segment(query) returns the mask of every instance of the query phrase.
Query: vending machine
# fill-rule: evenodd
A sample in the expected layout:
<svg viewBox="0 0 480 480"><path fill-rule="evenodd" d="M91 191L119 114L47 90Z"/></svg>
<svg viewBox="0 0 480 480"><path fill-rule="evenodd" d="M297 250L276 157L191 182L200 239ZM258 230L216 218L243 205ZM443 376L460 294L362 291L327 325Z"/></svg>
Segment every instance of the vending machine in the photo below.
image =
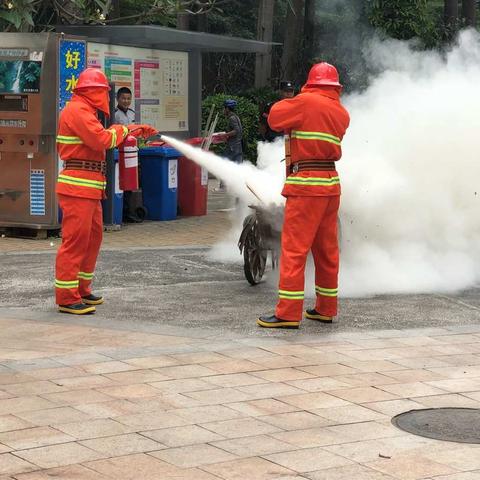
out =
<svg viewBox="0 0 480 480"><path fill-rule="evenodd" d="M59 167L55 142L58 114L70 97L79 75L86 65L86 43L83 39L67 38L63 34L51 33L25 34L19 33L2 33L0 52L0 227L23 228L41 230L59 229L59 212L55 194L55 185Z"/></svg>

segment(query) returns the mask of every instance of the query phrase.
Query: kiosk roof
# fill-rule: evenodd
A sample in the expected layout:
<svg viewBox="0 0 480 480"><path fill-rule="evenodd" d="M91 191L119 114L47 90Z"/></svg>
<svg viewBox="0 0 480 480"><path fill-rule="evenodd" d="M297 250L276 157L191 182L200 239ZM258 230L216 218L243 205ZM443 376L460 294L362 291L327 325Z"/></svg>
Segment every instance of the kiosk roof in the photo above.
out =
<svg viewBox="0 0 480 480"><path fill-rule="evenodd" d="M153 25L123 25L101 26L83 25L62 25L56 27L56 31L85 37L94 42L175 51L225 52L236 53L267 53L271 47L280 44L264 42L236 37L224 36L201 32L180 30Z"/></svg>

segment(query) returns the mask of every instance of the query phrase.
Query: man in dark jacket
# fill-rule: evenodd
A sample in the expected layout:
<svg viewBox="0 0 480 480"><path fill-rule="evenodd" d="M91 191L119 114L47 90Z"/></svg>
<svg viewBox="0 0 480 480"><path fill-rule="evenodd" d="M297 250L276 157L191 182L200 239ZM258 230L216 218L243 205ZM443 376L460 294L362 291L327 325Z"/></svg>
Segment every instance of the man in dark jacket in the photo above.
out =
<svg viewBox="0 0 480 480"><path fill-rule="evenodd" d="M283 132L274 131L270 127L267 121L268 116L272 107L276 102L269 102L265 107L261 115L260 120L260 133L264 141L272 142L278 137L283 137ZM294 97L295 93L294 87L292 81L281 81L280 84L279 100L281 100Z"/></svg>

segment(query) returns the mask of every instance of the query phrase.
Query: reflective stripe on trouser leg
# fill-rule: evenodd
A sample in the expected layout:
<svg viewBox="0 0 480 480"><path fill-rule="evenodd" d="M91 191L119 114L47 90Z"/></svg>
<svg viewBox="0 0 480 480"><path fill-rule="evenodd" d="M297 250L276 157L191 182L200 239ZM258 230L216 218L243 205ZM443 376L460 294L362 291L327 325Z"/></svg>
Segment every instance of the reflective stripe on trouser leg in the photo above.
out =
<svg viewBox="0 0 480 480"><path fill-rule="evenodd" d="M337 316L337 310L338 281L339 261L338 234L338 213L340 197L328 197L329 202L320 226L312 246L312 250L315 266L315 288L316 298L315 309L319 314L327 316Z"/></svg>
<svg viewBox="0 0 480 480"><path fill-rule="evenodd" d="M295 291L279 290L278 297L279 298L276 309L275 314L278 318L285 320L300 321L303 309L304 293L303 291ZM298 312L300 312L300 318L298 318Z"/></svg>
<svg viewBox="0 0 480 480"><path fill-rule="evenodd" d="M55 287L56 295L57 299L70 298L77 298L78 294L79 280L73 280L61 279L55 278ZM73 303L78 303L77 301Z"/></svg>
<svg viewBox="0 0 480 480"><path fill-rule="evenodd" d="M284 221L282 233L282 247L280 263L279 300L274 314L283 320L300 321L303 316L303 304L304 276L306 261L327 204L328 197L289 196L286 201Z"/></svg>
<svg viewBox="0 0 480 480"><path fill-rule="evenodd" d="M88 247L92 228L92 220L97 206L100 202L96 200L69 196L58 194L59 206L62 210L62 243L57 253L55 270L56 286L55 290L56 296L56 303L60 305L70 305L81 302L78 285L78 275ZM58 282L77 282L77 286L70 285L73 288L60 288L65 286Z"/></svg>
<svg viewBox="0 0 480 480"><path fill-rule="evenodd" d="M86 252L80 267L81 270L78 275L80 281L79 292L82 297L85 297L91 294L91 283L93 279L93 273L95 269L97 259L102 241L103 233L103 224L101 202L97 200L97 205L92 217L90 237Z"/></svg>
<svg viewBox="0 0 480 480"><path fill-rule="evenodd" d="M83 272L79 272L78 276L79 280L79 293L81 297L86 297L90 295L91 293L91 284L93 280L93 272L91 273Z"/></svg>

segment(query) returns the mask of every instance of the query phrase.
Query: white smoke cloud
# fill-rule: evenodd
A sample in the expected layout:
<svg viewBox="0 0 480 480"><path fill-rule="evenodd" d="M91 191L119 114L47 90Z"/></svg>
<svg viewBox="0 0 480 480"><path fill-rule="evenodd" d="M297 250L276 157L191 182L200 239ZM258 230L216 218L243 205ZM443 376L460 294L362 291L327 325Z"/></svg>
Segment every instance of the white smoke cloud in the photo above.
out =
<svg viewBox="0 0 480 480"><path fill-rule="evenodd" d="M340 288L342 296L360 296L387 293L411 293L452 292L474 285L480 278L480 37L474 30L461 33L457 45L446 54L417 51L411 43L396 41L372 42L366 55L375 77L366 91L342 99L351 115L351 124L343 142L343 157L338 164L342 185L342 202L340 214L342 225ZM246 204L252 201L252 196L244 186L248 182L260 193L265 203L279 203L284 169L281 145L260 144L258 165L265 169L260 171L251 165L238 166L201 152L201 160L196 153L192 158L226 181L235 195L240 195ZM236 231L212 253L218 257L231 245L232 258L244 214L237 216Z"/></svg>
<svg viewBox="0 0 480 480"><path fill-rule="evenodd" d="M352 123L343 143L344 155L338 166L342 181L342 211L343 239L341 285L344 296L399 292L439 292L454 291L472 285L479 278L480 242L480 161L480 96L477 89L480 84L480 36L469 30L460 36L458 44L447 54L414 51L408 43L396 41L371 43L368 56L375 69L383 70L366 91L344 100L352 118Z"/></svg>
<svg viewBox="0 0 480 480"><path fill-rule="evenodd" d="M237 246L243 225L243 219L252 212L248 205L262 206L267 209L271 206L282 206L285 200L281 194L285 178L284 147L283 139L279 138L273 143L259 143L257 150L257 168L247 161L240 165L220 157L210 152L206 152L175 139L163 135L162 138L186 156L207 169L218 178L223 180L230 194L239 198L240 202L231 213L232 227L222 240L209 251L208 257L223 262L242 263L243 259ZM254 194L248 187L253 190Z"/></svg>
<svg viewBox="0 0 480 480"><path fill-rule="evenodd" d="M267 206L273 204L283 204L285 199L280 195L284 179L280 169L269 167L267 160L258 159L263 168L257 168L247 161L242 164L238 164L218 156L211 152L202 150L170 137L163 135L162 139L189 158L205 168L218 178L223 180L232 195L239 197L246 204L262 205ZM281 143L275 143L269 151L276 156L283 156ZM259 146L260 158L265 156Z"/></svg>

